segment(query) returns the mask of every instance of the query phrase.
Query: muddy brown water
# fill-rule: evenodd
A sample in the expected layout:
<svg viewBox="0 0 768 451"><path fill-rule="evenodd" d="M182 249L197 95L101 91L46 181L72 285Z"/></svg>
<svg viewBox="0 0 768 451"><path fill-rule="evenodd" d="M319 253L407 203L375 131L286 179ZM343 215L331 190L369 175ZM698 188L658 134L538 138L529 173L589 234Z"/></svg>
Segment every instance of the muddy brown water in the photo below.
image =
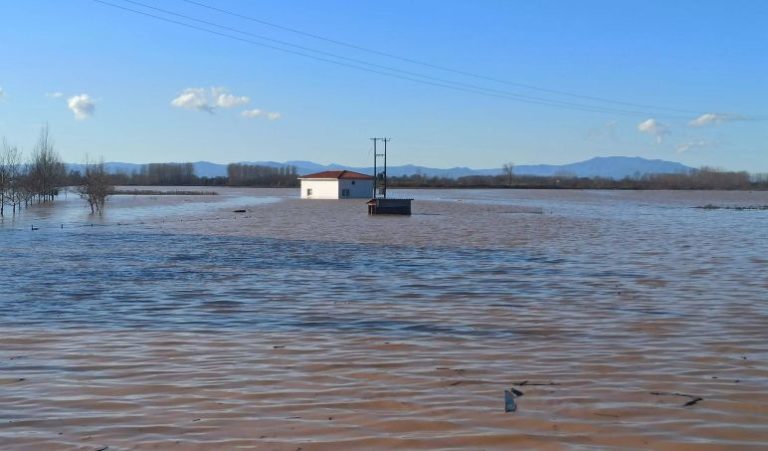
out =
<svg viewBox="0 0 768 451"><path fill-rule="evenodd" d="M662 192L425 190L395 193L416 198L412 217L367 217L364 201L301 201L296 190L220 189L220 196L121 196L111 199L104 218L89 217L82 201L71 195L52 206L35 207L2 222L0 233L0 449L265 449L290 450L387 449L766 449L768 442L768 211L700 210L692 206L768 205L768 192ZM516 412L504 413L504 390L513 387L523 392Z"/></svg>

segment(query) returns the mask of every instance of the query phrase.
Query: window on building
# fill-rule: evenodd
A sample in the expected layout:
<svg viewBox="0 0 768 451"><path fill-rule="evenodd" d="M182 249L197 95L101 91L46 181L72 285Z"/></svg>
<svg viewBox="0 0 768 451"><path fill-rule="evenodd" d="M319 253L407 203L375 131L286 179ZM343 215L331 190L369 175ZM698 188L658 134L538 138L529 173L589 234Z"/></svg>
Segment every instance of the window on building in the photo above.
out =
<svg viewBox="0 0 768 451"><path fill-rule="evenodd" d="M350 190L348 189L342 189L342 194L341 192L342 197L349 197L350 193Z"/></svg>
<svg viewBox="0 0 768 451"><path fill-rule="evenodd" d="M307 188L306 193L307 196L311 196L312 194L312 190L311 188Z"/></svg>
<svg viewBox="0 0 768 451"><path fill-rule="evenodd" d="M350 184L355 185L356 180L355 182L354 180L350 182L352 183Z"/></svg>

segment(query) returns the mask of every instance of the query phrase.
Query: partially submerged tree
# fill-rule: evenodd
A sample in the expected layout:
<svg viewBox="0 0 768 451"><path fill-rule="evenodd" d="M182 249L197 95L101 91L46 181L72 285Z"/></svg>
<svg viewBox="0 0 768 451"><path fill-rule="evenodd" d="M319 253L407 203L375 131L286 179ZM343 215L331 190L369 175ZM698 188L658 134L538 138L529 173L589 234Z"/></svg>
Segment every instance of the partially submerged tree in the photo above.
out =
<svg viewBox="0 0 768 451"><path fill-rule="evenodd" d="M21 206L25 199L26 187L28 185L27 174L27 166L22 163L22 154L18 147L14 146L8 144L5 138L3 138L2 152L0 152L0 216L2 216L6 205L10 206L14 215Z"/></svg>
<svg viewBox="0 0 768 451"><path fill-rule="evenodd" d="M46 124L42 129L37 143L33 151L32 157L29 170L29 181L31 185L32 191L37 197L39 202L43 202L52 201L66 181L66 172L65 167L58 154L54 149L52 141L49 136L49 129Z"/></svg>
<svg viewBox="0 0 768 451"><path fill-rule="evenodd" d="M86 171L82 178L82 184L78 187L78 191L81 197L89 204L92 214L96 213L102 214L108 196L115 189L109 182L109 177L102 159L97 163L90 163L86 162L84 171Z"/></svg>
<svg viewBox="0 0 768 451"><path fill-rule="evenodd" d="M10 150L10 148L5 138L2 139L2 151L0 154L0 217L4 216L4 209L10 184L10 178L8 174L7 161L7 155Z"/></svg>

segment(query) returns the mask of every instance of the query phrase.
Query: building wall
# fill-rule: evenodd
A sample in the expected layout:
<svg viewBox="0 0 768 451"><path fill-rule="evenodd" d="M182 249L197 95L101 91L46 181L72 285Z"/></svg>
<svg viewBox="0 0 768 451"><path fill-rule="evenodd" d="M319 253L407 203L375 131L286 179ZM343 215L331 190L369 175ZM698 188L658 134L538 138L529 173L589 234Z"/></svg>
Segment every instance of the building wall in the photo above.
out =
<svg viewBox="0 0 768 451"><path fill-rule="evenodd" d="M373 189L373 180L349 180L341 179L339 180L338 197L341 198L364 198L369 199L372 197ZM344 190L349 190L348 195L344 196Z"/></svg>
<svg viewBox="0 0 768 451"><path fill-rule="evenodd" d="M339 180L335 179L318 179L314 180L301 180L301 199L338 199L340 191L338 185ZM308 194L308 190L311 190L311 194Z"/></svg>

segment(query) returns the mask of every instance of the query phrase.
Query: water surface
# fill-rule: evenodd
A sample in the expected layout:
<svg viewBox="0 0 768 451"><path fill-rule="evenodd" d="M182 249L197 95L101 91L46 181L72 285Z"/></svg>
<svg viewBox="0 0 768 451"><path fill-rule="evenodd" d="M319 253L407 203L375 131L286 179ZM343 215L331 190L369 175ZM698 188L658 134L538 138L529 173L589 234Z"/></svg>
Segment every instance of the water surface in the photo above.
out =
<svg viewBox="0 0 768 451"><path fill-rule="evenodd" d="M114 197L103 218L89 216L82 200L71 198L24 212L0 226L0 444L12 448L179 448L333 449L350 448L589 449L618 446L641 449L761 449L768 445L768 327L768 211L696 210L696 205L768 205L768 193L472 190L420 190L396 194L416 198L412 217L367 217L364 201L298 200L295 190L222 189L220 196ZM516 413L504 413L503 390L517 384L524 393ZM704 398L684 408L689 399L674 393Z"/></svg>

